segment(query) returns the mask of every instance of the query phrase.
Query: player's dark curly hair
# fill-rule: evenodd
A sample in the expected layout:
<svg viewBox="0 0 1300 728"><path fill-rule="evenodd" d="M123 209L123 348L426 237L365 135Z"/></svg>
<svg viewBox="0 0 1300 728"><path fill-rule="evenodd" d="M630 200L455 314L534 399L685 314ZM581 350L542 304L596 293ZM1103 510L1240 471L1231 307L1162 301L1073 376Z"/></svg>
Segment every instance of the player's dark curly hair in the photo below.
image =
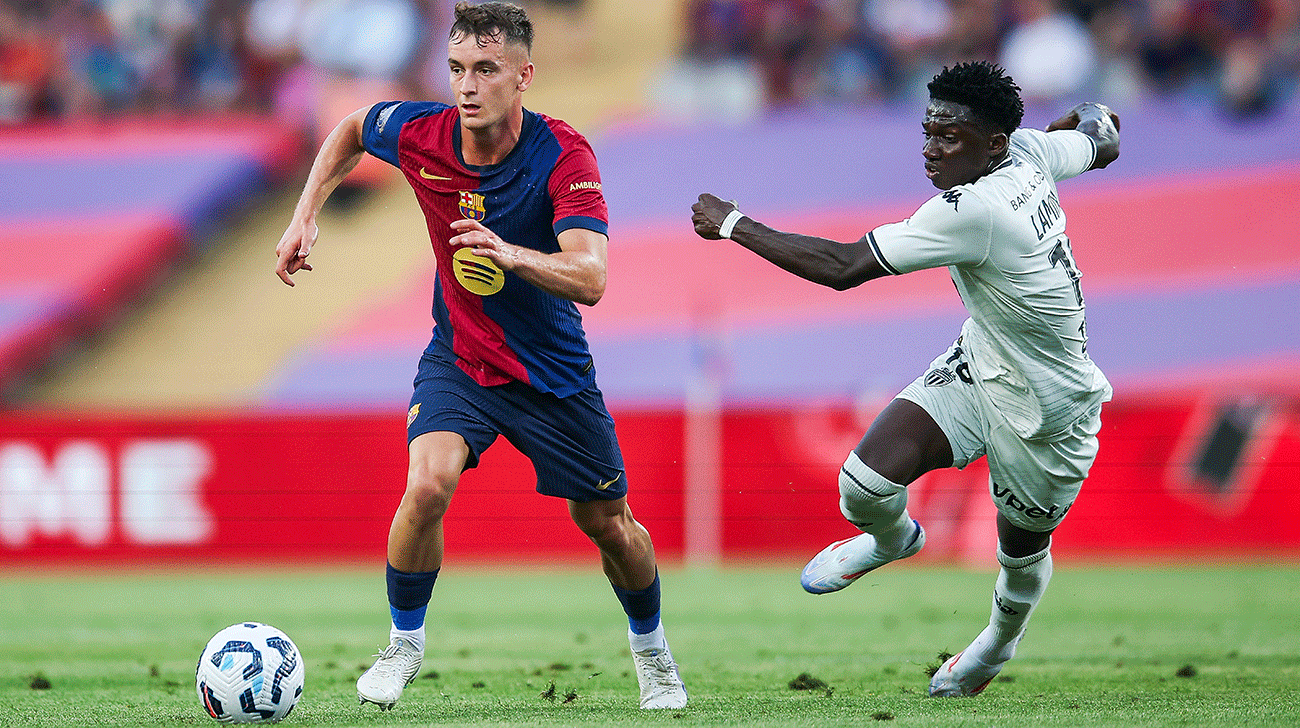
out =
<svg viewBox="0 0 1300 728"><path fill-rule="evenodd" d="M534 36L533 25L522 7L506 2L485 2L478 5L463 1L456 4L454 11L454 19L449 36L453 40L459 37L475 36L480 46L491 40L500 39L505 43L521 43L530 53Z"/></svg>
<svg viewBox="0 0 1300 728"><path fill-rule="evenodd" d="M978 119L988 123L998 131L1009 134L1019 126L1023 118L1024 106L1019 94L1020 89L1001 67L985 61L978 61L946 67L926 85L932 99L961 104L968 107Z"/></svg>

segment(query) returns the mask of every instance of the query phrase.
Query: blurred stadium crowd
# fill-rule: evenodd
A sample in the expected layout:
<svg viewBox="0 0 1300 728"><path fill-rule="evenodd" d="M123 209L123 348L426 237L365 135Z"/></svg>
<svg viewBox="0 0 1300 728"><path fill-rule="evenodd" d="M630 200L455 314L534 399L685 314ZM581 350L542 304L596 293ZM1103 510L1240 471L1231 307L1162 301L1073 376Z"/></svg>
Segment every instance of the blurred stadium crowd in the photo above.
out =
<svg viewBox="0 0 1300 728"><path fill-rule="evenodd" d="M684 51L678 74L693 86L716 86L704 96L725 97L744 83L759 88L765 106L830 98L883 102L924 100L924 85L943 65L965 60L988 60L1001 63L1020 84L1028 102L1096 97L1121 106L1150 97L1211 98L1234 116L1265 114L1292 93L1300 58L1300 3L1295 0L688 0Z"/></svg>
<svg viewBox="0 0 1300 728"><path fill-rule="evenodd" d="M680 114L739 115L785 105L824 101L883 103L916 100L930 76L947 62L976 59L996 60L1008 69L1031 101L1096 96L1119 106L1152 97L1212 99L1233 116L1262 116L1292 95L1300 65L1300 0L679 0L681 52L660 75L652 94ZM430 32L445 27L453 0L0 0L0 123L161 110L199 111L259 110L289 114L307 110L311 73L319 71L401 84L412 95L439 99L444 85L440 54L431 54ZM582 14L585 0L548 0ZM637 3L627 3L626 12L639 12Z"/></svg>
<svg viewBox="0 0 1300 728"><path fill-rule="evenodd" d="M11 123L40 119L174 110L199 112L272 111L289 114L305 110L304 90L315 71L402 81L418 91L424 88L427 35L435 25L438 3L433 0L1 0L0 5L0 120Z"/></svg>

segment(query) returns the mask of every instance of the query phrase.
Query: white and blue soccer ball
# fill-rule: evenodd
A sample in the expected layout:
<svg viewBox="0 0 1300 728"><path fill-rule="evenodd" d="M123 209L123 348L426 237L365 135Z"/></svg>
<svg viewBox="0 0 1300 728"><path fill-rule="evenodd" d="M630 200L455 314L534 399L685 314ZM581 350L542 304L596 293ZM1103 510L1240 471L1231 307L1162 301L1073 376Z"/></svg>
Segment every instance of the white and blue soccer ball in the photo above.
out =
<svg viewBox="0 0 1300 728"><path fill-rule="evenodd" d="M199 660L196 671L196 687L200 702L211 717L223 723L277 722L287 716L297 703L303 691L304 681L304 665L298 648L285 633L272 626L255 622L242 622L221 630L207 643Z"/></svg>

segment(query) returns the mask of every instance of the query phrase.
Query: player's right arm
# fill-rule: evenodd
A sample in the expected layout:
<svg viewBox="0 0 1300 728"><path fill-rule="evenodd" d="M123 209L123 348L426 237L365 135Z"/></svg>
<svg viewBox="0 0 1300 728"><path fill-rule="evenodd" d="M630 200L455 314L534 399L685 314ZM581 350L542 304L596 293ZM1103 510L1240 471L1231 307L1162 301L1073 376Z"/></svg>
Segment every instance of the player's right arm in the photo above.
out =
<svg viewBox="0 0 1300 728"><path fill-rule="evenodd" d="M866 236L856 242L848 244L819 237L779 231L748 217L743 217L735 225L728 237L785 270L807 280L838 290L846 290L888 273L873 254ZM692 207L692 220L696 233L703 238L713 240L721 239L720 227L731 212L736 209L735 205L705 192Z"/></svg>
<svg viewBox="0 0 1300 728"><path fill-rule="evenodd" d="M306 259L317 239L319 230L315 219L331 193L357 165L365 152L362 142L362 127L371 107L364 107L345 117L325 139L314 161L290 222L276 247L277 262L276 273L285 284L293 286L292 275L300 270L312 270Z"/></svg>

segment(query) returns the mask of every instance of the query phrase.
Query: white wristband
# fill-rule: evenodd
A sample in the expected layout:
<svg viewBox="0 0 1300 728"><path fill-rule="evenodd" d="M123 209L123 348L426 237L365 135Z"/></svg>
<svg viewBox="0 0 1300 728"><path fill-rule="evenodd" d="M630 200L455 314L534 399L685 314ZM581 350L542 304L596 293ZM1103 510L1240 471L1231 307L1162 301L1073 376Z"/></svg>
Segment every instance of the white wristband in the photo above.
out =
<svg viewBox="0 0 1300 728"><path fill-rule="evenodd" d="M719 234L721 238L729 239L735 226L740 220L746 216L737 209L733 208L724 219L719 228Z"/></svg>

